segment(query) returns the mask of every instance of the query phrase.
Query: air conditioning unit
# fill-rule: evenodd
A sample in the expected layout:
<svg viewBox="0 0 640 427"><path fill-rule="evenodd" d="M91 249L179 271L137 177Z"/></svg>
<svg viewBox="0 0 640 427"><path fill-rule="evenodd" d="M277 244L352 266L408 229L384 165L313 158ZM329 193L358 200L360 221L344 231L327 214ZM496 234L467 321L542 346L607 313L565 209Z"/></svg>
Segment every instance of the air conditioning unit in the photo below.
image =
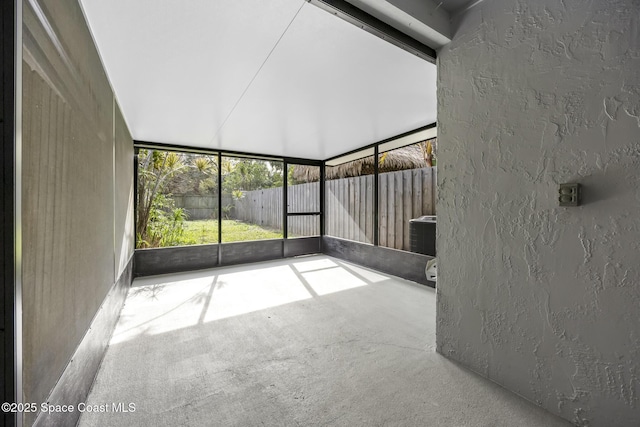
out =
<svg viewBox="0 0 640 427"><path fill-rule="evenodd" d="M435 241L436 235L436 216L423 216L421 217L410 220L410 248L411 252L423 254L436 257Z"/></svg>

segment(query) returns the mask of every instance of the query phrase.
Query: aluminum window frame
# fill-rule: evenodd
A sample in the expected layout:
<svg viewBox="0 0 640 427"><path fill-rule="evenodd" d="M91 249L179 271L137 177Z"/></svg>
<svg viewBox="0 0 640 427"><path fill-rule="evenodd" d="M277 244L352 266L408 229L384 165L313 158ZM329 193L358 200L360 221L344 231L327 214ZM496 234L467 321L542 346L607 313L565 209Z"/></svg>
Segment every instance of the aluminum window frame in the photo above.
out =
<svg viewBox="0 0 640 427"><path fill-rule="evenodd" d="M374 156L374 212L373 214L374 222L373 246L379 246L379 228L380 224L379 215L379 158L381 145L386 152L416 143L411 137L426 133L426 131L437 131L437 123L435 122L430 124L395 136L337 155L324 160L321 176L322 176L322 201L324 202L326 181L324 174L325 169L327 166L331 167L370 156ZM322 215L324 219L321 226L322 231L321 236L325 236L326 224L326 216ZM339 163L331 162L345 157L345 161ZM348 239L344 239L362 244L369 244ZM328 161L335 164L328 165ZM330 236L332 237L341 238L336 236ZM324 203L323 204L322 203L324 213Z"/></svg>
<svg viewBox="0 0 640 427"><path fill-rule="evenodd" d="M134 199L134 209L137 217L138 169L138 153L140 149L157 150L188 154L197 154L217 157L218 165L222 164L222 157L230 157L279 162L283 163L283 227L282 231L283 241L289 239L287 231L288 216L311 215L320 217L320 235L311 237L322 237L324 230L324 185L323 181L324 175L324 164L322 160L309 159L293 157L278 156L238 151L221 150L201 148L197 148L176 144L159 143L147 141L134 140L134 191L136 195ZM287 195L288 182L286 172L289 164L320 167L321 174L320 191L320 211L307 213L288 212ZM218 262L221 263L222 259L221 246L240 242L222 242L222 215L218 214L218 243L212 243L218 245ZM222 204L222 168L218 167L217 189L218 193L218 210ZM138 222L134 220L134 235L138 235L136 227ZM140 249L136 247L136 251L152 250L157 248ZM175 247L188 247L197 245L184 245Z"/></svg>

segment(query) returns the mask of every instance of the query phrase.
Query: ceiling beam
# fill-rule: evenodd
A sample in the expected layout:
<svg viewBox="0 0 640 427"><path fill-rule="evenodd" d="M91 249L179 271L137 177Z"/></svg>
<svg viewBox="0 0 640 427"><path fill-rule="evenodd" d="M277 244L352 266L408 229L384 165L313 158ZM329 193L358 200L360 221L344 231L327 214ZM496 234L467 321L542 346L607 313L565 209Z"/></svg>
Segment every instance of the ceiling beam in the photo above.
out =
<svg viewBox="0 0 640 427"><path fill-rule="evenodd" d="M442 1L426 0L347 0L352 4L366 12L433 49L437 49L449 43L452 37L451 24L451 17L447 11L441 7Z"/></svg>
<svg viewBox="0 0 640 427"><path fill-rule="evenodd" d="M306 0L311 3L370 33L415 55L434 64L436 59L436 51L431 47L380 19L384 15L378 14L380 17L373 16L373 14L355 6L346 0Z"/></svg>

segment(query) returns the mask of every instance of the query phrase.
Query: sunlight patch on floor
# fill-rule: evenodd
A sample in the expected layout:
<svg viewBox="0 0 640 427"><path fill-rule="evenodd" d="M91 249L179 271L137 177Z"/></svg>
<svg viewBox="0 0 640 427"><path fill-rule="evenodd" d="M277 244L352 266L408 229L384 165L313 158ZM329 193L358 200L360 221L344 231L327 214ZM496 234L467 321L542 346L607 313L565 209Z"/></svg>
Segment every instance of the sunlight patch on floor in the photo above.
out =
<svg viewBox="0 0 640 427"><path fill-rule="evenodd" d="M198 272L161 276L136 280L129 293L111 342L113 344L127 341L140 335L155 335L231 317L245 314L364 286L385 280L385 276L351 265L345 265L326 258L320 259L293 259L271 267L257 265L216 269Z"/></svg>
<svg viewBox="0 0 640 427"><path fill-rule="evenodd" d="M202 307L205 311L204 322L208 322L253 312L302 300L311 298L312 294L307 290L287 265L269 268L260 268L234 273L220 275L219 284L214 291L208 306Z"/></svg>
<svg viewBox="0 0 640 427"><path fill-rule="evenodd" d="M305 273L311 271L333 268L340 267L337 263L332 260L324 258L318 259L314 258L308 259L302 258L291 263L292 267L293 265L297 271L301 273Z"/></svg>
<svg viewBox="0 0 640 427"><path fill-rule="evenodd" d="M368 285L368 283L355 276L348 273L342 268L336 266L336 268L312 271L305 273L301 273L304 279L317 295L320 296L355 288Z"/></svg>
<svg viewBox="0 0 640 427"><path fill-rule="evenodd" d="M208 293L218 279L216 274L192 279L163 281L159 279L156 284L132 287L129 292L111 341L112 344L127 341L139 335L154 335L191 326L197 324L200 317L201 309Z"/></svg>

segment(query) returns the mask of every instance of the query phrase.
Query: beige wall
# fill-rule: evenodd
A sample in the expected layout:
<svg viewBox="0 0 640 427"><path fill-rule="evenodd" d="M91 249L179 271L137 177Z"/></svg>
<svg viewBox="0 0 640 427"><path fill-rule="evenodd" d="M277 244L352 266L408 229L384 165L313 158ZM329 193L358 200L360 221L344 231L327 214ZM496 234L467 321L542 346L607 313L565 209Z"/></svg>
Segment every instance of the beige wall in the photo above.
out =
<svg viewBox="0 0 640 427"><path fill-rule="evenodd" d="M443 353L553 412L583 426L623 426L640 425L640 168L640 3L632 0L593 1L571 0L489 0L469 10L452 42L438 53L438 143L438 296L437 349ZM557 207L558 184L575 181L584 185L584 205L572 208Z"/></svg>
<svg viewBox="0 0 640 427"><path fill-rule="evenodd" d="M121 274L133 251L133 150L132 141L118 108L79 5L75 0L33 0L24 2L23 135L23 281L24 402L44 402L70 361L107 294ZM34 419L28 415L27 426Z"/></svg>
<svg viewBox="0 0 640 427"><path fill-rule="evenodd" d="M115 189L114 193L115 223L115 270L116 278L122 274L133 253L135 237L134 232L134 181L133 177L134 165L134 152L131 134L116 102L114 106L115 122L114 142L115 146L114 156Z"/></svg>

